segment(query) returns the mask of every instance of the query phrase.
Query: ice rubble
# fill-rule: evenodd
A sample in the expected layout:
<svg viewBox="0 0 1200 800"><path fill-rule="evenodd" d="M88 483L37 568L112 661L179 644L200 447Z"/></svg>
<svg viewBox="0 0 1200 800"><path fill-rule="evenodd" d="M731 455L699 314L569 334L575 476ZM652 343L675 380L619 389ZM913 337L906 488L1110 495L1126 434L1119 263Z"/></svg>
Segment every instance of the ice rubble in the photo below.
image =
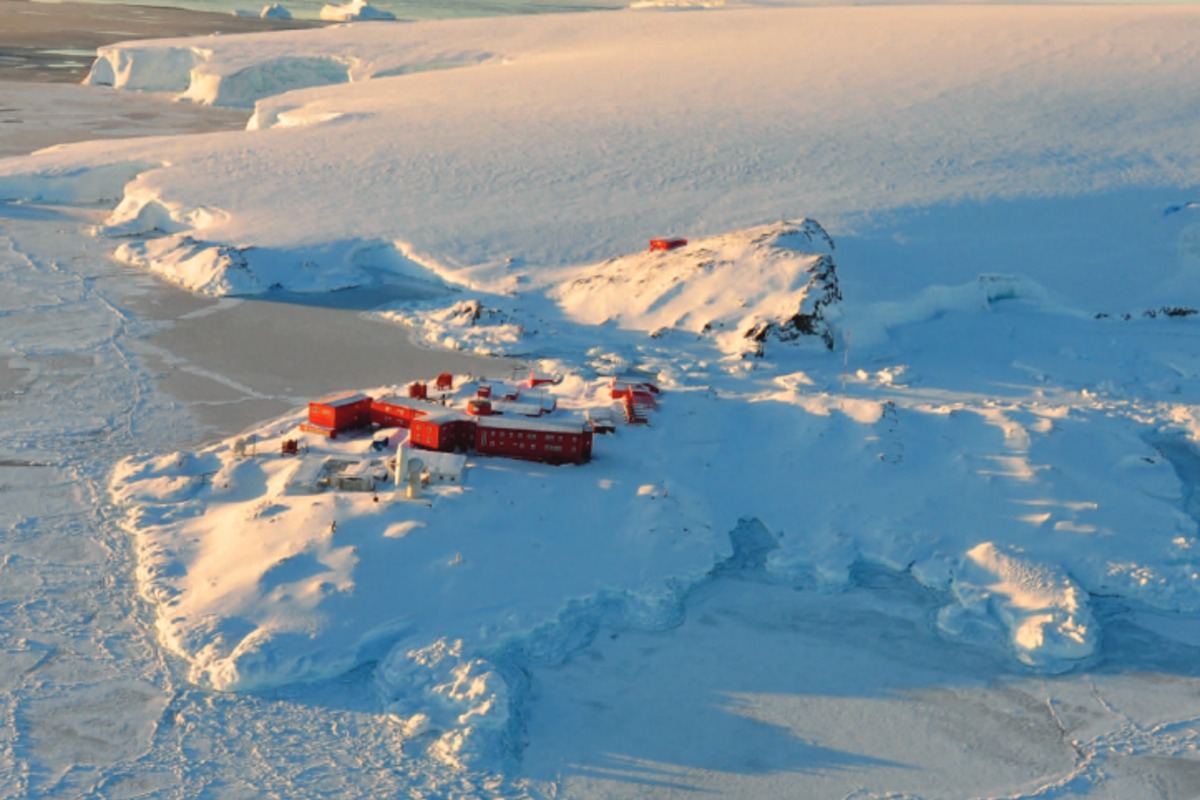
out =
<svg viewBox="0 0 1200 800"><path fill-rule="evenodd" d="M1007 630L1011 645L1020 660L1031 666L1058 667L1065 661L1085 658L1096 652L1098 629L1092 617L1086 593L1058 566L1030 561L1019 549L984 542L968 551L951 581L951 589L958 604L945 607L939 618L939 626L950 635L961 635L965 617L997 618Z"/></svg>
<svg viewBox="0 0 1200 800"><path fill-rule="evenodd" d="M344 4L328 4L322 7L320 14L320 18L327 21L348 22L374 20L396 20L395 14L374 7L366 0L351 0Z"/></svg>

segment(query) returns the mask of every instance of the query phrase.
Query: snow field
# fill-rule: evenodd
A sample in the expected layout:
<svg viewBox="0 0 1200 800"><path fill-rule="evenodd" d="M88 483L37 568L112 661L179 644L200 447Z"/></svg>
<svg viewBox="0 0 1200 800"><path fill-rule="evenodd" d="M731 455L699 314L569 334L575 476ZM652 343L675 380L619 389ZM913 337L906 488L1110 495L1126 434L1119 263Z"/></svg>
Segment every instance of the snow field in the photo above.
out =
<svg viewBox="0 0 1200 800"><path fill-rule="evenodd" d="M101 56L92 82L169 91L186 100L256 109L246 132L74 145L0 163L0 197L23 202L118 203L97 234L121 239L116 256L202 294L325 291L383 280L419 284L429 299L382 312L433 345L526 356L565 379L554 391L565 409L603 408L606 376L638 371L666 390L651 425L599 438L593 463L562 469L476 458L462 488L432 490L429 505L343 494L297 495L287 490L289 462L275 455L298 415L259 426L263 455L238 460L228 440L186 455L133 455L114 471L110 489L137 544L141 590L155 605L162 642L189 662L192 681L223 690L262 690L329 678L368 663L401 742L450 770L506 769L522 757L531 665L562 665L594 643L599 629L660 630L683 622L692 592L735 567L763 582L822 590L835 606L867 564L912 577L938 600L930 628L963 650L1006 653L1020 674L1053 675L1095 663L1105 638L1095 599L1115 596L1142 610L1193 616L1200 607L1193 483L1197 467L1196 271L1194 110L1175 101L1196 86L1195 11L1187 8L710 9L693 15L644 11L576 18L365 26L203 42L122 44ZM790 315L812 312L817 268L836 258L841 297L822 319L829 339L777 336ZM797 249L770 219L822 218L839 246L809 232ZM651 235L687 235L690 247L664 255L637 253Z"/></svg>
<svg viewBox="0 0 1200 800"><path fill-rule="evenodd" d="M223 280L222 273L242 271L241 261L219 258L222 252L246 252L246 270L274 272L279 256L322 272L324 287L352 283L341 249L353 242L401 243L456 272L509 259L550 267L587 264L633 250L655 235L714 235L785 217L816 216L836 233L886 212L989 198L1054 198L1139 186L1186 185L1196 156L1187 113L1172 100L1194 83L1193 12L1185 8L932 8L872 9L877 24L862 26L863 9L727 9L685 14L649 11L593 15L583 27L572 16L353 26L259 37L228 36L199 44L189 40L126 44L112 51L149 76L174 75L171 90L191 100L255 107L255 130L223 137L77 145L0 167L0 197L39 197L39 183L117 163L168 164L142 173L112 224L127 235L141 205L158 205L174 220L166 232L151 218L140 233L158 239L148 253L132 247L126 256L188 286L211 293L265 291L279 279ZM1091 253L1096 271L1117 275L1129 262L1126 242ZM300 89L325 68L290 64L299 58L331 63L337 85ZM171 67L181 51L210 53L199 67ZM729 47L733 40L755 42L752 48Z"/></svg>

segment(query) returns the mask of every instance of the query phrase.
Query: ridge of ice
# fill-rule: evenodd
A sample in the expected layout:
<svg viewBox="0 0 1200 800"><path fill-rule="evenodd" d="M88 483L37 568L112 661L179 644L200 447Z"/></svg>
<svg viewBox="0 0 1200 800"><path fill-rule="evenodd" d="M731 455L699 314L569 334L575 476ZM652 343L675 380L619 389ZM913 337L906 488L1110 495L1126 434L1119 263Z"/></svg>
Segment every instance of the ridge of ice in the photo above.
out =
<svg viewBox="0 0 1200 800"><path fill-rule="evenodd" d="M378 20L396 20L395 15L390 12L379 9L373 6L366 0L351 0L343 4L328 4L322 7L319 15L321 20L343 22Z"/></svg>
<svg viewBox="0 0 1200 800"><path fill-rule="evenodd" d="M1056 670L1068 669L1070 662L1090 657L1098 647L1098 628L1091 614L1087 595L1060 567L1032 560L1019 548L984 541L966 553L951 582L951 590L959 605L948 607L938 618L942 630L955 636L962 631L964 615L995 616L1007 630L1009 642L1020 660L1028 665Z"/></svg>

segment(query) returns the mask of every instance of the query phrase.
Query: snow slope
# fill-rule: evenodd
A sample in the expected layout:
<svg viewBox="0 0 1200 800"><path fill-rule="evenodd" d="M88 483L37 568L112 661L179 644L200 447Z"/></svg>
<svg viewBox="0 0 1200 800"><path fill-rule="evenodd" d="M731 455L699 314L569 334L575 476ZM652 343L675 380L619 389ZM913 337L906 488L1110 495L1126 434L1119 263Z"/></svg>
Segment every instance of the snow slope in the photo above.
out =
<svg viewBox="0 0 1200 800"><path fill-rule="evenodd" d="M685 14L651 10L591 15L584 26L577 15L352 26L263 37L129 44L105 53L92 81L171 92L194 101L256 106L252 130L230 136L79 145L0 165L0 198L121 200L102 232L132 238L120 256L204 293L255 293L277 284L314 290L353 284L393 269L455 273L508 258L548 266L580 265L635 250L653 235L715 235L782 218L815 217L837 234L865 228L883 212L992 198L1051 198L1163 185L1188 186L1197 154L1188 107L1176 101L1195 88L1195 13L1189 8L922 7L918 8L718 9ZM1114 245L1091 252L1095 270L1116 273L1135 254ZM1112 232L1097 227L1075 231L1082 240ZM97 192L98 170L111 170Z"/></svg>

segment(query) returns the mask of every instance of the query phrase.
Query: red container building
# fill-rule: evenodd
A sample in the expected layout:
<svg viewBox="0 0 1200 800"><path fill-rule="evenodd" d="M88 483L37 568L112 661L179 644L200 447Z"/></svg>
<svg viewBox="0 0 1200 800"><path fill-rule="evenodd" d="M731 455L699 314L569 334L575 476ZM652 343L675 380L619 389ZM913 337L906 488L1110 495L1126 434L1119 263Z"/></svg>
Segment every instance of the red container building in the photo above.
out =
<svg viewBox="0 0 1200 800"><path fill-rule="evenodd" d="M395 427L408 428L414 419L441 408L428 402L410 398L390 396L373 400L371 406L371 422L380 427Z"/></svg>
<svg viewBox="0 0 1200 800"><path fill-rule="evenodd" d="M324 398L308 403L308 422L310 426L321 429L329 435L344 431L352 430L369 426L371 422L371 397L359 393L345 393Z"/></svg>
<svg viewBox="0 0 1200 800"><path fill-rule="evenodd" d="M492 416L475 419L474 444L476 452L482 455L496 455L552 463L583 463L591 459L593 432L583 423L553 422L525 419L514 419Z"/></svg>
<svg viewBox="0 0 1200 800"><path fill-rule="evenodd" d="M493 414L493 409L491 401L487 399L477 397L467 401L466 406L466 412L471 415L480 416L488 416Z"/></svg>
<svg viewBox="0 0 1200 800"><path fill-rule="evenodd" d="M475 422L460 412L451 410L436 410L415 418L411 421L409 442L415 447L442 452L450 452L469 449L473 441Z"/></svg>
<svg viewBox="0 0 1200 800"><path fill-rule="evenodd" d="M651 239L649 245L649 251L666 251L687 245L687 239Z"/></svg>
<svg viewBox="0 0 1200 800"><path fill-rule="evenodd" d="M653 395L660 395L660 390L658 386L648 381L641 381L626 379L622 379L614 377L610 384L610 392L613 400L623 400L629 397L649 396L653 402Z"/></svg>

